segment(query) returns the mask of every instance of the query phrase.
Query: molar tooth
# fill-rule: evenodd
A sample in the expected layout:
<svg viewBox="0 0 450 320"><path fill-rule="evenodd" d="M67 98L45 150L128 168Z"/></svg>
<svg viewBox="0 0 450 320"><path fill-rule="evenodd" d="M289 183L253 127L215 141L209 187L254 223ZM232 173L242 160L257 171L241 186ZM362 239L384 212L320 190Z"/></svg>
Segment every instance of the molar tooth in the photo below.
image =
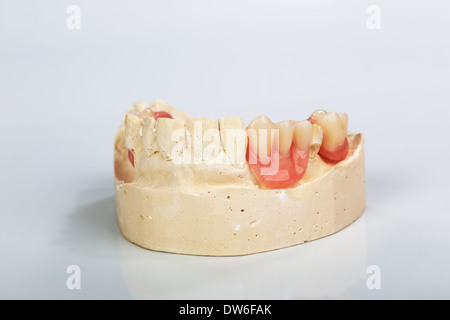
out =
<svg viewBox="0 0 450 320"><path fill-rule="evenodd" d="M290 120L285 120L278 123L277 126L279 130L279 149L281 156L285 156L289 153L292 143L293 136L294 132L294 121Z"/></svg>
<svg viewBox="0 0 450 320"><path fill-rule="evenodd" d="M312 127L312 134L309 154L310 158L314 158L320 149L322 143L323 135L323 130L320 126L316 124L312 124L311 129Z"/></svg>
<svg viewBox="0 0 450 320"><path fill-rule="evenodd" d="M149 157L155 153L157 150L158 152L158 147L156 139L156 120L152 117L148 117L143 119L143 131L142 135L143 147L145 153L147 157Z"/></svg>
<svg viewBox="0 0 450 320"><path fill-rule="evenodd" d="M247 137L247 133L245 127L244 122L241 118L237 117L226 117L219 119L219 129L223 148L227 156L230 160L233 166L241 168L245 165L246 161Z"/></svg>
<svg viewBox="0 0 450 320"><path fill-rule="evenodd" d="M312 126L310 122L306 120L301 120L303 121L297 121L294 126L294 132L293 139L297 149L301 150L305 150L309 148L311 142L312 132Z"/></svg>
<svg viewBox="0 0 450 320"><path fill-rule="evenodd" d="M277 135L278 128L268 117L264 116L258 116L251 122L247 128L247 132L249 139L249 144L251 149L256 152L256 153L260 159L270 157L271 155L272 147L274 139Z"/></svg>
<svg viewBox="0 0 450 320"><path fill-rule="evenodd" d="M160 118L156 121L152 118L156 123L155 130L157 147L160 152L162 156L165 160L172 160L182 156L185 143L185 122L181 120L176 119L164 118Z"/></svg>
<svg viewBox="0 0 450 320"><path fill-rule="evenodd" d="M186 130L189 137L187 140L188 145L187 146L193 156L193 163L198 164L204 161L212 160L218 157L221 145L220 144L220 134L218 128L218 124L216 120L207 118L191 118L186 121Z"/></svg>
<svg viewBox="0 0 450 320"><path fill-rule="evenodd" d="M347 135L348 118L347 113L325 112L319 115L313 117L314 113L311 117L312 121L322 127L323 131L323 140L322 145L325 150L332 152L334 151L345 142L346 135Z"/></svg>
<svg viewBox="0 0 450 320"><path fill-rule="evenodd" d="M140 155L142 151L142 130L143 120L133 114L127 113L124 120L125 132L125 141L127 148L134 154L135 163L139 162Z"/></svg>

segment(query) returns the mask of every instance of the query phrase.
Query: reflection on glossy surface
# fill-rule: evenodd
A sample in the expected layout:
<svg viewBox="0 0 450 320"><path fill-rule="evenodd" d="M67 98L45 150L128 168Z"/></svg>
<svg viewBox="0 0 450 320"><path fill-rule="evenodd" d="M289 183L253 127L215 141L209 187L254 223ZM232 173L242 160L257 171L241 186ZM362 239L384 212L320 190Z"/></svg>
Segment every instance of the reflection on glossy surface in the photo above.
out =
<svg viewBox="0 0 450 320"><path fill-rule="evenodd" d="M253 255L233 257L211 257L182 255L151 251L134 245L122 237L119 241L119 257L124 279L133 298L140 299L302 299L319 298L323 299L344 298L349 297L349 289L359 280L366 278L367 259L365 214L346 228L333 235L297 246Z"/></svg>

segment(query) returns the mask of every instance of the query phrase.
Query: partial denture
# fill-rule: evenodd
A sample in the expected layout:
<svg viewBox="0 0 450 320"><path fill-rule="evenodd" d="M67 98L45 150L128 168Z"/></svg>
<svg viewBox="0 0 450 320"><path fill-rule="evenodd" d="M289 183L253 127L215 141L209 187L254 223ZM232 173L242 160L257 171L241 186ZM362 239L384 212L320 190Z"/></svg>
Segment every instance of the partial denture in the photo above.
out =
<svg viewBox="0 0 450 320"><path fill-rule="evenodd" d="M347 114L317 110L306 121L285 120L275 124L267 116L258 116L246 128L242 119L238 117L224 117L218 121L207 118L194 118L173 108L161 99L151 104L137 103L127 113L124 121L125 131L125 142L129 152L129 158L133 165L137 166L143 157L148 158L159 154L165 161L175 161L179 164L196 165L210 163L228 164L239 169L249 168L260 186L267 188L285 188L297 186L307 170L309 161L318 155L327 161L339 162L346 158L348 151L347 131L348 119Z"/></svg>
<svg viewBox="0 0 450 320"><path fill-rule="evenodd" d="M286 120L275 123L266 116L258 116L246 126L240 117L224 117L217 120L206 118L194 118L174 108L159 98L151 104L136 103L128 111L115 139L114 160L117 219L121 233L132 242L149 249L178 253L219 256L248 254L282 248L327 236L349 225L362 214L365 206L365 189L363 135L348 132L348 114L317 110L306 120Z"/></svg>

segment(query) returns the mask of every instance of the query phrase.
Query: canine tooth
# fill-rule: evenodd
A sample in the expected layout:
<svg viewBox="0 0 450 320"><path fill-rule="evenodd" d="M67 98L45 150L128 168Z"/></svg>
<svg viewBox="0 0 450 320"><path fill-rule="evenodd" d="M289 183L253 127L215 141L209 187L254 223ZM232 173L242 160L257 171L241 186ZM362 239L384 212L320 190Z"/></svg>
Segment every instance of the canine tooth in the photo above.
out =
<svg viewBox="0 0 450 320"><path fill-rule="evenodd" d="M278 128L268 117L264 116L258 116L251 122L247 128L247 132L249 139L250 148L254 151L256 151L256 153L260 159L270 157L273 143L274 139L277 135Z"/></svg>
<svg viewBox="0 0 450 320"><path fill-rule="evenodd" d="M348 118L347 113L324 112L314 116L314 112L311 117L312 121L322 127L323 131L323 140L322 145L325 150L332 152L344 143L347 134Z"/></svg>
<svg viewBox="0 0 450 320"><path fill-rule="evenodd" d="M186 121L186 130L189 137L187 140L187 147L193 156L193 163L196 164L206 161L215 159L219 155L220 147L220 136L218 128L218 124L216 120L207 118L191 118Z"/></svg>
<svg viewBox="0 0 450 320"><path fill-rule="evenodd" d="M139 162L140 155L142 151L142 132L143 120L133 114L127 113L124 120L125 132L125 142L128 149L133 153L134 157L136 163Z"/></svg>
<svg viewBox="0 0 450 320"><path fill-rule="evenodd" d="M241 168L245 165L246 161L247 138L247 134L244 123L243 119L236 117L225 117L220 119L219 120L219 129L221 138L222 146L227 156L235 167Z"/></svg>
<svg viewBox="0 0 450 320"><path fill-rule="evenodd" d="M182 156L183 151L185 143L185 125L184 121L175 119L165 118L159 118L156 122L156 140L158 149L165 160L172 160L181 156Z"/></svg>
<svg viewBox="0 0 450 320"><path fill-rule="evenodd" d="M158 149L158 147L156 139L156 120L152 117L148 117L143 119L143 133L142 138L143 144L143 148L146 155L148 157L155 153Z"/></svg>
<svg viewBox="0 0 450 320"><path fill-rule="evenodd" d="M279 129L279 148L280 154L284 156L288 154L291 148L294 131L294 121L290 120L285 120L283 121L282 121L277 124L277 128Z"/></svg>
<svg viewBox="0 0 450 320"><path fill-rule="evenodd" d="M293 139L296 146L298 150L304 150L308 149L311 142L312 132L312 126L310 122L306 120L302 120L295 123L294 128L294 134Z"/></svg>
<svg viewBox="0 0 450 320"><path fill-rule="evenodd" d="M312 134L310 146L309 156L312 158L313 157L317 154L320 149L322 143L323 135L323 130L320 126L316 124L312 124L311 128Z"/></svg>

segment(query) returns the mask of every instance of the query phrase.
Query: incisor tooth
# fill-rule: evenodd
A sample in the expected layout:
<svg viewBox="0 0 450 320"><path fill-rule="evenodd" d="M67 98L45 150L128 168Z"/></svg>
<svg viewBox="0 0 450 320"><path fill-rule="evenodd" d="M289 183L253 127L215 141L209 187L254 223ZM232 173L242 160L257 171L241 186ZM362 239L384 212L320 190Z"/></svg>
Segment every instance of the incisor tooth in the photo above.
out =
<svg viewBox="0 0 450 320"><path fill-rule="evenodd" d="M293 139L296 146L298 150L304 150L308 149L311 141L312 133L312 126L310 122L306 120L302 120L295 123L294 128L294 135Z"/></svg>
<svg viewBox="0 0 450 320"><path fill-rule="evenodd" d="M156 140L158 149L165 160L172 160L181 156L182 155L185 143L185 125L184 121L174 119L166 118L159 118L156 122Z"/></svg>
<svg viewBox="0 0 450 320"><path fill-rule="evenodd" d="M256 153L260 159L270 157L273 143L274 139L277 135L278 128L268 117L264 116L258 116L251 122L247 128L247 132L249 139L249 144L253 151L256 151Z"/></svg>
<svg viewBox="0 0 450 320"><path fill-rule="evenodd" d="M133 114L127 113L124 120L125 132L125 142L128 149L133 153L134 157L135 163L139 162L139 160L142 150L142 130L143 120Z"/></svg>
<svg viewBox="0 0 450 320"><path fill-rule="evenodd" d="M283 156L285 156L289 154L290 149L292 145L293 136L294 132L294 121L290 120L285 120L278 123L277 127L279 130L278 142L280 154Z"/></svg>
<svg viewBox="0 0 450 320"><path fill-rule="evenodd" d="M314 116L314 112L311 117L312 121L322 127L323 131L323 138L322 145L325 150L332 152L342 145L344 142L347 134L348 118L346 113L326 112Z"/></svg>
<svg viewBox="0 0 450 320"><path fill-rule="evenodd" d="M218 128L218 124L216 120L208 118L191 118L186 121L186 130L189 137L187 143L187 148L190 149L194 164L200 163L203 161L207 161L215 159L219 155L220 147L220 136Z"/></svg>
<svg viewBox="0 0 450 320"><path fill-rule="evenodd" d="M320 126L316 124L312 124L311 128L312 134L309 152L309 157L312 158L316 156L320 149L322 143L323 135L323 130Z"/></svg>
<svg viewBox="0 0 450 320"><path fill-rule="evenodd" d="M156 138L156 134L155 130L156 124L156 120L152 117L148 117L143 119L143 128L142 137L144 153L145 153L147 157L148 157L155 153L158 149Z"/></svg>
<svg viewBox="0 0 450 320"><path fill-rule="evenodd" d="M247 134L244 123L243 119L236 117L226 117L219 119L219 129L221 138L222 146L227 156L230 160L233 166L241 168L245 165L246 161L247 138Z"/></svg>

